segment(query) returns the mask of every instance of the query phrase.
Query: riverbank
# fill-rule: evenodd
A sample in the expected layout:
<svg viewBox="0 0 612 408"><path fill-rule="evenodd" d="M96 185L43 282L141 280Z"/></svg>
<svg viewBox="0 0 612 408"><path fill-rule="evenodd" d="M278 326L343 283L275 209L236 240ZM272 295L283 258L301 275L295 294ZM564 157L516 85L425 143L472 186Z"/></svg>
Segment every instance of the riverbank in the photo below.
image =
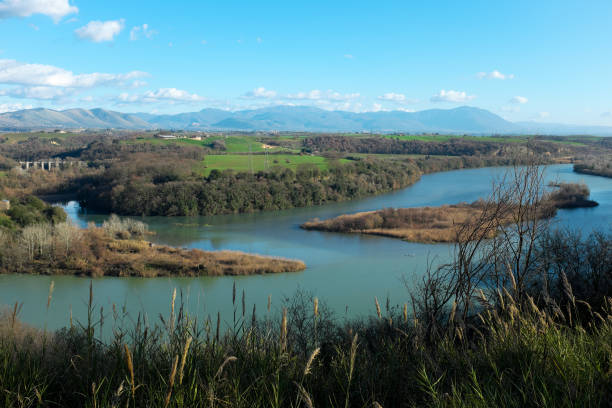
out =
<svg viewBox="0 0 612 408"><path fill-rule="evenodd" d="M28 255L17 251L12 254L3 254L4 261L0 272L5 273L19 273L49 275L67 275L97 277L105 276L126 277L169 277L230 276L291 272L303 271L306 267L303 262L279 258L254 255L236 251L204 251L196 249L182 249L159 245L140 239L119 239L109 237L102 228L92 227L84 230L74 231L75 237L67 248L58 240L47 248L35 248L32 254ZM41 231L38 235L47 234L58 235L62 233Z"/></svg>
<svg viewBox="0 0 612 408"><path fill-rule="evenodd" d="M411 242L424 243L447 243L456 241L457 235L456 226L478 216L483 212L478 204L469 204L446 205L437 207L405 208L395 209L391 208L375 211L363 212L347 215L343 215L323 221L315 220L304 223L300 227L306 230L315 230L329 232L356 233L362 234L383 236L400 239Z"/></svg>
<svg viewBox="0 0 612 408"><path fill-rule="evenodd" d="M201 216L260 212L313 206L368 197L399 190L415 184L425 174L443 171L494 166L521 165L536 163L544 165L555 162L550 156L533 154L524 156L507 154L500 156L425 156L414 158L409 156L367 157L340 156L325 169L306 165L297 167L295 171L277 166L265 171L253 172L236 172L230 169L224 171L214 170L206 177L197 176L189 169L178 169L163 165L155 157L125 162L112 162L104 172L82 179L78 195L80 205L87 210L131 216Z"/></svg>
<svg viewBox="0 0 612 408"><path fill-rule="evenodd" d="M255 308L252 295L235 285L228 287L224 297L233 310L227 320L214 313L197 320L184 303L190 293L171 289L154 300L165 309L158 314L129 315L118 305L100 308L99 281L86 282L84 305L73 309L88 317L79 321L66 311L62 329L34 328L20 321L20 302L0 313L0 358L3 362L0 384L6 406L163 407L185 406L312 407L337 406L364 407L454 407L458 406L591 407L606 406L611 397L612 325L609 270L610 236L586 237L583 241L563 232L554 242L571 242L575 255L562 246L535 247L539 257L550 260L543 269L530 270L529 275L537 285L531 290L520 289L511 270L508 281L472 293L480 306L465 316L455 296L444 297L433 312L431 306L441 291L426 291L431 280L414 289L405 303L391 306L370 295L360 300L368 305L368 313L361 319L346 319L333 313L325 300L300 291L271 306L267 297L268 307ZM58 288L52 284L41 298L40 315L45 315L59 299ZM543 282L551 283L547 298L538 296ZM565 270L577 271L566 276ZM103 337L104 328L111 335Z"/></svg>
<svg viewBox="0 0 612 408"><path fill-rule="evenodd" d="M585 163L575 164L573 167L573 171L577 173L598 176L612 178L612 170L611 163L598 162L594 163L593 162L589 163Z"/></svg>
<svg viewBox="0 0 612 408"><path fill-rule="evenodd" d="M82 229L66 221L66 214L60 207L53 207L30 195L22 199L14 199L6 203L6 208L0 211L0 273L7 274L15 273L53 275L68 275L98 277L104 276L131 277L246 275L302 271L306 268L304 262L272 257L267 257L235 251L204 251L196 249L183 249L162 245L156 245L146 240L150 233L147 225L139 221L112 216L99 227L93 223Z"/></svg>
<svg viewBox="0 0 612 408"><path fill-rule="evenodd" d="M493 237L497 231L485 218L494 212L497 218L496 222L501 226L511 223L516 218L512 215L517 209L503 203L493 203L480 200L470 204L464 203L434 207L400 208L388 208L380 210L343 215L330 219L309 221L301 225L302 229L330 232L353 233L383 236L419 243L453 243L468 239L462 236L462 227L469 224L476 225L482 224L482 234L476 234L477 237ZM585 208L598 206L597 202L588 199L590 192L586 185L575 183L561 183L552 185L556 189L547 195L538 206L542 209L536 213L539 218L551 218L558 209Z"/></svg>

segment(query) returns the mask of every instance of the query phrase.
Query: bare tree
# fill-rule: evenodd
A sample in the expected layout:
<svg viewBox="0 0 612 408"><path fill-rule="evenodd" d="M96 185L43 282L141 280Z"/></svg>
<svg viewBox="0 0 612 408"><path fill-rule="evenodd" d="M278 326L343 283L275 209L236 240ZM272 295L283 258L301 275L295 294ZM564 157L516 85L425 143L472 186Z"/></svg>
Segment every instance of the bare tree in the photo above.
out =
<svg viewBox="0 0 612 408"><path fill-rule="evenodd" d="M81 239L82 235L81 230L71 222L69 221L55 225L54 230L54 234L57 246L61 247L63 251L65 257L68 256L70 249L75 243Z"/></svg>
<svg viewBox="0 0 612 408"><path fill-rule="evenodd" d="M21 244L27 249L28 257L32 261L36 255L41 257L48 253L52 245L52 232L51 227L47 224L37 224L24 227L21 233L20 240Z"/></svg>
<svg viewBox="0 0 612 408"><path fill-rule="evenodd" d="M481 211L475 217L455 226L455 247L453 260L435 269L429 268L422 280L411 292L414 308L425 320L428 336L435 334L434 326L439 324L452 309L453 320L464 326L473 313L480 290L487 289L494 291L508 289L519 301L524 298L529 281L537 270L535 266L537 240L548 227L548 219L551 213L550 205L543 182L545 168L535 165L514 167L501 178L493 183L492 191L488 199L474 203Z"/></svg>
<svg viewBox="0 0 612 408"><path fill-rule="evenodd" d="M509 178L500 189L495 190L495 201L507 200L510 206L510 210L507 214L508 219L498 219L498 233L489 246L489 251L495 259L494 277L498 287L503 286L514 292L515 299L521 302L526 294L527 285L536 272L535 263L537 254L536 247L538 239L549 229L550 217L554 212L553 205L548 199L544 184L544 167L533 165L521 167L514 167ZM505 275L507 280L501 279Z"/></svg>

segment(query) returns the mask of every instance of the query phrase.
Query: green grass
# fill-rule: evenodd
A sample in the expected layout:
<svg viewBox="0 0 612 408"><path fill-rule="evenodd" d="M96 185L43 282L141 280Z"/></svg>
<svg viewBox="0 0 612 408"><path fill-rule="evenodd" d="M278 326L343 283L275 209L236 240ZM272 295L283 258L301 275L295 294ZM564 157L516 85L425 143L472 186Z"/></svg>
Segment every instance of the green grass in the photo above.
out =
<svg viewBox="0 0 612 408"><path fill-rule="evenodd" d="M204 161L205 168L202 174L206 176L214 169L222 171L231 169L237 172L246 172L251 171L251 165L254 172L266 170L266 156L262 154L255 154L251 155L245 154L227 154L223 155L207 155ZM315 165L322 170L327 169L331 160L320 156L316 156L284 154L269 154L267 159L268 169L277 166L289 168L295 171L300 164L311 164ZM339 162L348 162L343 159Z"/></svg>
<svg viewBox="0 0 612 408"><path fill-rule="evenodd" d="M346 321L333 315L322 301L314 314L314 298L301 292L281 304L273 303L273 311L250 308L238 287L237 297L228 293L227 304L234 309L234 318L225 331L215 315L202 322L190 316L177 299L169 302L168 312L158 318L144 319L122 313L121 308L98 311L91 291L87 310L89 318L57 332L35 329L21 324L18 319L18 305L0 317L0 388L4 407L74 406L83 407L296 407L590 407L607 406L612 396L612 350L612 316L604 312L600 320L567 324L543 308L515 303L508 294L503 304L487 309L468 331L463 323L452 320L439 326L440 332L432 339L426 336L425 323L392 307L362 321ZM103 326L107 333L112 330L110 338L102 338ZM47 304L53 301L51 288Z"/></svg>
<svg viewBox="0 0 612 408"><path fill-rule="evenodd" d="M10 144L22 142L34 137L41 139L51 140L55 139L60 140L64 140L71 137L78 135L77 133L57 133L35 132L27 132L25 133L8 133L0 134L0 137L6 139L6 143Z"/></svg>
<svg viewBox="0 0 612 408"><path fill-rule="evenodd" d="M257 136L221 136L213 136L199 140L183 138L168 140L154 137L140 138L127 141L125 143L131 144L140 143L148 143L158 145L169 145L173 144L192 145L206 147L211 147L214 141L223 141L225 144L227 153L247 153L250 151L255 153L265 151L264 146ZM275 147L270 149L270 151L286 151L290 152L292 150Z"/></svg>

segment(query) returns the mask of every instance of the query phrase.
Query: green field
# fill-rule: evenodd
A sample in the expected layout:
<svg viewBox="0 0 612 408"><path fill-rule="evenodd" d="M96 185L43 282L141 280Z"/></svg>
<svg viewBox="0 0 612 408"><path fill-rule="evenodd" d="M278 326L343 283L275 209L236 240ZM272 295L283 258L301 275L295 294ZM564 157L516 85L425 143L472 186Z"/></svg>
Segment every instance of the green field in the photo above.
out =
<svg viewBox="0 0 612 408"><path fill-rule="evenodd" d="M24 133L6 133L0 134L0 138L1 137L7 141L5 142L10 144L17 143L25 141L31 138L36 138L48 140L52 140L55 139L61 141L79 134L75 133L59 133L37 132L26 132Z"/></svg>
<svg viewBox="0 0 612 408"><path fill-rule="evenodd" d="M333 160L318 156L283 154L272 154L268 155L266 167L266 156L261 154L257 155L239 154L227 154L223 155L207 155L204 161L204 166L203 173L206 177L214 168L221 171L230 169L239 172L247 172L251 171L251 165L254 172L266 170L278 166L289 168L295 171L299 165L306 164L311 164L315 165L321 170L326 169ZM349 160L341 159L340 163L346 162Z"/></svg>
<svg viewBox="0 0 612 408"><path fill-rule="evenodd" d="M178 144L197 145L195 146L210 147L216 141L224 141L226 148L226 152L231 153L248 153L249 151L255 153L264 151L263 143L254 136L220 136L205 137L202 141L185 138L167 140L153 137L141 138L125 142L127 143L147 143L161 145ZM283 151L292 152L290 150L277 147L273 147L269 151Z"/></svg>

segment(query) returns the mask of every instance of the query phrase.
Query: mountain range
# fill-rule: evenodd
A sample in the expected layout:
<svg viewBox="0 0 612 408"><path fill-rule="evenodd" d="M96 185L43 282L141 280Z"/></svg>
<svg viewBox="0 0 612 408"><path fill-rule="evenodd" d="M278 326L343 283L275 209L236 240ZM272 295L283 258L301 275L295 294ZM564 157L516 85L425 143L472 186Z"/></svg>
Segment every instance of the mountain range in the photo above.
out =
<svg viewBox="0 0 612 408"><path fill-rule="evenodd" d="M252 110L230 111L215 109L206 109L196 112L160 115L143 113L124 113L102 109L71 109L59 111L41 108L0 113L0 130L73 129L79 128L96 129L176 129L193 130L284 131L326 132L432 132L458 134L551 134L566 135L573 134L612 135L612 127L570 125L534 122L510 122L487 110L465 106L452 109L433 109L414 112L396 111L386 111L358 113L343 111L331 111L305 106L277 106Z"/></svg>

